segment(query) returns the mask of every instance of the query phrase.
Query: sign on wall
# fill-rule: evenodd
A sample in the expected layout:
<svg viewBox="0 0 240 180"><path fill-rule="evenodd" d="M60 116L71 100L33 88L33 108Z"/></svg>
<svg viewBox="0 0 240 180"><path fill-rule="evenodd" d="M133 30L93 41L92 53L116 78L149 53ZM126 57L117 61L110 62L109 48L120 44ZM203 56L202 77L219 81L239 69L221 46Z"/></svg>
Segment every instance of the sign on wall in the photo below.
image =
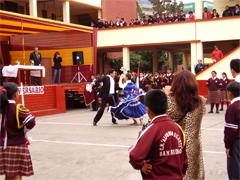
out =
<svg viewBox="0 0 240 180"><path fill-rule="evenodd" d="M185 3L184 6L183 11L188 14L189 11L193 11L194 14L195 10L195 2L191 2L193 3ZM206 6L210 12L211 11L214 9L214 5L212 1L202 1L202 12Z"/></svg>
<svg viewBox="0 0 240 180"><path fill-rule="evenodd" d="M44 94L44 86L23 86L23 93L24 95L33 94ZM21 87L18 87L19 93L20 96L21 94Z"/></svg>

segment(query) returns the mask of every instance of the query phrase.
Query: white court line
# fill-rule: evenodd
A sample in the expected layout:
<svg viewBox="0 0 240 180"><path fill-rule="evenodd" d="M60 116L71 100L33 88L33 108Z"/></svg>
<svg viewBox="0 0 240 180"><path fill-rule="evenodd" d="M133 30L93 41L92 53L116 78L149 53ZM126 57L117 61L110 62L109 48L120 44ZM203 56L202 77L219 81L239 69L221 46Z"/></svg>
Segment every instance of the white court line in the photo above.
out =
<svg viewBox="0 0 240 180"><path fill-rule="evenodd" d="M50 118L43 119L45 118L43 117L42 116L40 120L37 120L37 122L45 121L48 120L52 120L62 118L67 118L77 116L79 116L80 119L82 115L86 115L90 113L82 113L84 114L80 114L68 115L61 116Z"/></svg>
<svg viewBox="0 0 240 180"><path fill-rule="evenodd" d="M112 147L119 147L130 148L130 146L118 145L102 144L86 143L76 142L72 142L58 141L42 140L31 140L34 142L48 142L53 143L68 144L83 145L97 146Z"/></svg>
<svg viewBox="0 0 240 180"><path fill-rule="evenodd" d="M212 128L200 128L203 130L211 130L224 131L224 129L220 129Z"/></svg>
<svg viewBox="0 0 240 180"><path fill-rule="evenodd" d="M82 126L80 125L85 126L93 126L93 124L81 123L69 123L53 122L41 122L37 121L37 125L38 123L42 124L46 124L59 125L78 125ZM223 131L224 129L207 128L200 128L203 130L212 130ZM117 126L123 126L121 125L104 125L102 124L97 126L104 126L108 127ZM124 127L142 127L140 126L132 126L124 125Z"/></svg>
<svg viewBox="0 0 240 180"><path fill-rule="evenodd" d="M220 154L225 154L225 152L212 151L204 151L202 152L207 153Z"/></svg>
<svg viewBox="0 0 240 180"><path fill-rule="evenodd" d="M38 122L37 120L37 124L44 124L59 125L72 125L87 126L93 126L93 124L81 123L66 123L52 122ZM113 127L136 127L140 128L143 126L131 126L126 124L118 125L120 124L116 125L104 125L102 124L97 126Z"/></svg>
<svg viewBox="0 0 240 180"><path fill-rule="evenodd" d="M34 142L40 142L53 143L66 144L81 145L95 146L110 147L128 148L132 147L131 146L119 145L103 144L86 143L77 142L73 142L59 141L41 140L31 140ZM212 151L202 151L205 153L220 154L225 154L224 152Z"/></svg>

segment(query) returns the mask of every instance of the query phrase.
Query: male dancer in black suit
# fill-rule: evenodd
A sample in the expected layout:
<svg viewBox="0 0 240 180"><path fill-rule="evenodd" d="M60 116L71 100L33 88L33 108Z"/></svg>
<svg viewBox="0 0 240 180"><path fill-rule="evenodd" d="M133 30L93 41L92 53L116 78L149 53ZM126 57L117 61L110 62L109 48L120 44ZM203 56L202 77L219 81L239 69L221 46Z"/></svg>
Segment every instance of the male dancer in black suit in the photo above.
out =
<svg viewBox="0 0 240 180"><path fill-rule="evenodd" d="M97 126L98 121L100 120L104 112L104 111L107 104L108 102L110 106L115 106L119 103L116 100L116 90L120 90L122 88L118 88L115 83L114 78L116 74L116 72L113 68L108 71L108 75L105 76L99 79L98 79L91 83L92 86L96 84L94 83L98 83L102 82L103 83L103 87L102 87L100 92L98 96L102 98L101 108L98 111L93 121L93 125L96 126ZM117 124L116 120L113 116L113 114L111 114L112 116L112 122L113 124Z"/></svg>
<svg viewBox="0 0 240 180"><path fill-rule="evenodd" d="M30 61L34 61L34 66L39 66L41 63L41 58L42 60L41 53L38 52L38 47L34 47L34 53L33 51L30 55L30 56L29 60L31 64L32 62ZM37 85L41 85L41 78L39 77L33 77L33 82L35 86Z"/></svg>

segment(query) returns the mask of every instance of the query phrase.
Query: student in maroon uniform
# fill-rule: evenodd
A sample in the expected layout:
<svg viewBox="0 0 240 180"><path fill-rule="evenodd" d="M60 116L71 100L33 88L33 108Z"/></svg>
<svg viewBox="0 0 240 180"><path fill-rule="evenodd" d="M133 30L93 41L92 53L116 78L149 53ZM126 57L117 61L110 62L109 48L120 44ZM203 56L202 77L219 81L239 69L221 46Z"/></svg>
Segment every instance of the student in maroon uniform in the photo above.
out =
<svg viewBox="0 0 240 180"><path fill-rule="evenodd" d="M221 91L221 107L220 111L224 111L223 110L224 101L226 100L227 106L227 108L229 104L229 100L226 88L227 88L227 86L230 82L230 81L227 77L227 75L224 71L222 74L222 79L221 77L220 81L222 85L220 89Z"/></svg>
<svg viewBox="0 0 240 180"><path fill-rule="evenodd" d="M182 9L180 12L179 19L179 21L185 21L186 16L185 15Z"/></svg>
<svg viewBox="0 0 240 180"><path fill-rule="evenodd" d="M115 26L112 20L110 20L109 27L111 27L111 28Z"/></svg>
<svg viewBox="0 0 240 180"><path fill-rule="evenodd" d="M148 83L146 79L145 79L143 74L141 71L139 75L140 76L139 81L139 88L143 90L145 91L143 92L147 92L148 90L148 88L147 83ZM143 105L144 103L144 97L146 96L142 95L144 96L140 96L140 101Z"/></svg>
<svg viewBox="0 0 240 180"><path fill-rule="evenodd" d="M134 169L140 170L143 179L179 179L177 180L183 179L187 169L188 164L187 160L186 147L186 142L185 135L180 126L174 123L166 114L167 108L168 108L167 97L163 91L155 89L155 90L150 91L146 94L145 99L146 109L149 117L152 121L150 125L144 130L142 132L136 142L129 150L130 163Z"/></svg>
<svg viewBox="0 0 240 180"><path fill-rule="evenodd" d="M134 25L141 25L141 21L137 20L139 19L137 18L136 17Z"/></svg>
<svg viewBox="0 0 240 180"><path fill-rule="evenodd" d="M0 143L0 175L5 175L5 180L18 180L22 179L22 176L30 176L34 174L32 164L30 153L27 145L28 141L25 134L26 129L31 130L35 125L35 117L31 115L27 109L20 104L16 105L16 103L19 97L17 84L9 82L4 85L0 94L0 128L1 126L0 133L1 138Z"/></svg>
<svg viewBox="0 0 240 180"><path fill-rule="evenodd" d="M166 19L166 22L174 22L174 17L173 17L171 12L170 11Z"/></svg>
<svg viewBox="0 0 240 180"><path fill-rule="evenodd" d="M105 20L104 28L108 28L109 26L108 22L106 21Z"/></svg>
<svg viewBox="0 0 240 180"><path fill-rule="evenodd" d="M120 20L118 16L115 23L116 28L117 27L121 26L120 25Z"/></svg>
<svg viewBox="0 0 240 180"><path fill-rule="evenodd" d="M227 89L229 97L231 101L231 104L227 109L225 116L225 120L224 141L226 150L227 158L227 167L228 175L229 179L233 180L234 179L240 179L240 83L239 83L235 81L228 84Z"/></svg>
<svg viewBox="0 0 240 180"><path fill-rule="evenodd" d="M135 24L135 23L134 19L131 19L131 23L130 21L129 26L134 26Z"/></svg>
<svg viewBox="0 0 240 180"><path fill-rule="evenodd" d="M139 77L140 75L139 82L139 88L143 89L145 93L146 92L148 91L148 82L146 78L144 78L144 76L142 72L140 72Z"/></svg>
<svg viewBox="0 0 240 180"><path fill-rule="evenodd" d="M175 11L175 14L173 18L174 23L175 22L179 21L179 17L180 18L177 11L176 13Z"/></svg>
<svg viewBox="0 0 240 180"><path fill-rule="evenodd" d="M98 73L97 71L96 78L97 79L101 78L100 77L99 71Z"/></svg>
<svg viewBox="0 0 240 180"><path fill-rule="evenodd" d="M148 24L150 25L155 23L155 21L153 17L151 16L149 16L148 19Z"/></svg>
<svg viewBox="0 0 240 180"><path fill-rule="evenodd" d="M164 82L165 86L171 86L174 76L172 73L171 69L169 66L167 69L167 73L164 77Z"/></svg>
<svg viewBox="0 0 240 180"><path fill-rule="evenodd" d="M160 21L160 23L164 23L168 21L167 20L166 17L163 13Z"/></svg>
<svg viewBox="0 0 240 180"><path fill-rule="evenodd" d="M152 88L153 76L151 72L149 71L148 71L146 76L145 77L148 83L148 90L151 90Z"/></svg>
<svg viewBox="0 0 240 180"><path fill-rule="evenodd" d="M148 23L148 18L147 20L146 16L143 16L142 25L147 25Z"/></svg>
<svg viewBox="0 0 240 180"><path fill-rule="evenodd" d="M124 18L121 18L120 22L120 26L127 26L127 24L124 20Z"/></svg>
<svg viewBox="0 0 240 180"><path fill-rule="evenodd" d="M162 89L162 85L163 79L159 76L159 72L157 71L155 71L154 75L155 75L153 79L152 86L153 89Z"/></svg>
<svg viewBox="0 0 240 180"><path fill-rule="evenodd" d="M160 17L159 13L156 14L155 23L160 23L161 19L161 15Z"/></svg>
<svg viewBox="0 0 240 180"><path fill-rule="evenodd" d="M216 76L217 75L216 71L212 71L212 77L208 79L208 80L206 84L209 89L207 100L210 105L211 103L211 108L210 112L207 113L213 113L214 104L216 104L216 113L219 113L218 108L219 110L220 96L220 91L219 89L222 85L220 81Z"/></svg>

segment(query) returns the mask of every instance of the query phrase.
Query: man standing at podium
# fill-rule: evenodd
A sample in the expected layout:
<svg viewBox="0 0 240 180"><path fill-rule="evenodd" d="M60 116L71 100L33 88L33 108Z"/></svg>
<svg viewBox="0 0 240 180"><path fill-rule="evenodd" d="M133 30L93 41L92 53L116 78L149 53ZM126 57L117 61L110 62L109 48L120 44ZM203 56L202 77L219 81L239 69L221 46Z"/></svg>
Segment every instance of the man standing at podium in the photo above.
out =
<svg viewBox="0 0 240 180"><path fill-rule="evenodd" d="M41 58L42 60L41 53L38 52L38 47L34 47L34 53L33 51L30 55L30 59L29 60L31 64L34 64L34 66L39 66L41 63ZM35 86L37 85L41 85L41 78L39 77L33 77L33 82Z"/></svg>

